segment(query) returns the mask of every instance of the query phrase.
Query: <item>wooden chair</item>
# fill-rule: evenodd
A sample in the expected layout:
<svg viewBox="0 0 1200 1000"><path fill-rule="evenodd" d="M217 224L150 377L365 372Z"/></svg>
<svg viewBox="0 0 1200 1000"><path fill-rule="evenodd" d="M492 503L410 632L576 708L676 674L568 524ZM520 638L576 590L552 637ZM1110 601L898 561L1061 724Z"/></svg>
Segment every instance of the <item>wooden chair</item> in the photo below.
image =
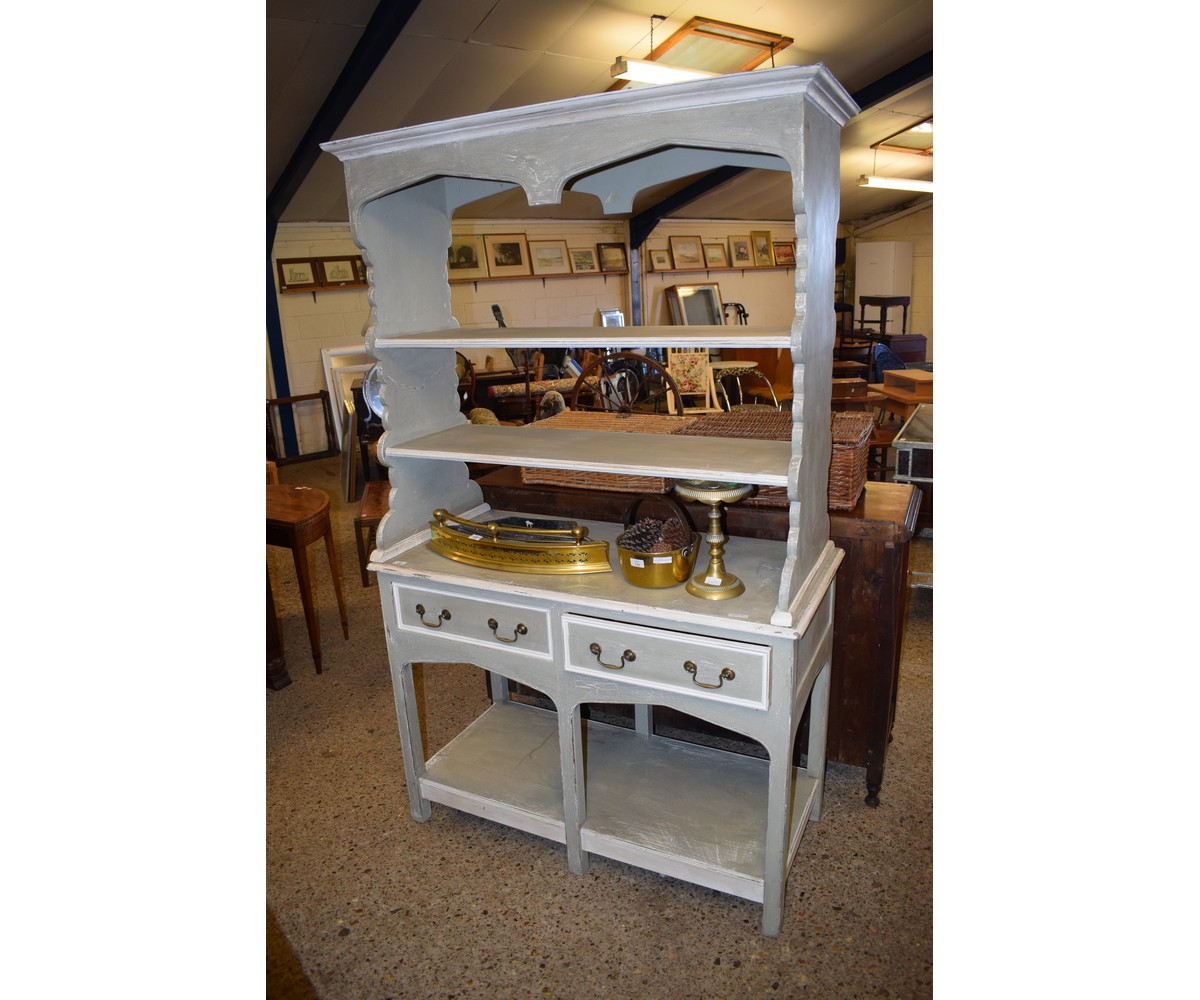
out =
<svg viewBox="0 0 1200 1000"><path fill-rule="evenodd" d="M309 544L324 538L344 636L348 640L348 619L330 517L330 497L321 490L300 486L267 484L266 489L266 544L289 548L292 553L316 671L321 674L320 632L307 551Z"/></svg>
<svg viewBox="0 0 1200 1000"><path fill-rule="evenodd" d="M724 412L717 402L715 386L707 349L685 348L668 348L667 361L668 372L676 382L685 412L692 413ZM676 413L673 396L668 396L669 413Z"/></svg>
<svg viewBox="0 0 1200 1000"><path fill-rule="evenodd" d="M763 372L764 381L747 381L743 386L743 394L757 404L770 402L778 410L786 402L790 402L793 398L792 375L793 368L790 351L786 349L738 349L737 357L752 357L759 361L759 371Z"/></svg>
<svg viewBox="0 0 1200 1000"><path fill-rule="evenodd" d="M367 567L370 553L374 546L377 528L389 509L388 500L390 489L390 481L386 479L369 481L365 486L358 516L354 520L354 529L362 584L365 588L371 584Z"/></svg>

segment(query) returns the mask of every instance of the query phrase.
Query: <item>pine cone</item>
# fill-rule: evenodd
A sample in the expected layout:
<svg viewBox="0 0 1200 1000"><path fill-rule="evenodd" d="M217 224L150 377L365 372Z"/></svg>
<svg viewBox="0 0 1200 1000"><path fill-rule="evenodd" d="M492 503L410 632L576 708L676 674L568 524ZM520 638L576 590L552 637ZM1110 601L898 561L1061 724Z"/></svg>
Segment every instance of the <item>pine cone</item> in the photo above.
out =
<svg viewBox="0 0 1200 1000"><path fill-rule="evenodd" d="M671 549L681 549L687 545L691 537L691 533L678 519L673 519L663 524L662 536L663 542Z"/></svg>
<svg viewBox="0 0 1200 1000"><path fill-rule="evenodd" d="M648 517L640 519L620 536L619 543L622 547L630 551L647 552L662 539L662 523L656 520Z"/></svg>

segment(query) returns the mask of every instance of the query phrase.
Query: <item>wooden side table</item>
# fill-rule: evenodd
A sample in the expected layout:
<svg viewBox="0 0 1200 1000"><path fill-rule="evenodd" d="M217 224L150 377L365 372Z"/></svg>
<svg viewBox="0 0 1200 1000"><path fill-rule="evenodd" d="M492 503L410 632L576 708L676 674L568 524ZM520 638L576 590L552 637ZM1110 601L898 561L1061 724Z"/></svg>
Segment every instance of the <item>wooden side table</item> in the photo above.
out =
<svg viewBox="0 0 1200 1000"><path fill-rule="evenodd" d="M348 618L342 590L341 578L331 526L329 496L321 490L300 486L267 484L266 489L266 544L288 548L292 551L316 672L321 674L320 630L309 567L307 549L315 540L324 539L339 610L344 638L348 639Z"/></svg>
<svg viewBox="0 0 1200 1000"><path fill-rule="evenodd" d="M877 806L896 705L902 636L908 603L908 570L909 544L915 532L922 493L910 484L868 482L854 511L830 512L830 538L846 553L836 578L827 758L866 768L867 805Z"/></svg>

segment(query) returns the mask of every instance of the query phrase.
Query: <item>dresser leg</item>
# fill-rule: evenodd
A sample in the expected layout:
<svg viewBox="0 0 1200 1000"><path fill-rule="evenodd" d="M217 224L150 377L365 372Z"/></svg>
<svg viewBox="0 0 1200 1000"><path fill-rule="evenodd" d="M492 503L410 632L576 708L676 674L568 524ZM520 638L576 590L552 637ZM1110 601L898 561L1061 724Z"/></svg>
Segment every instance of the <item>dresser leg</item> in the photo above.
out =
<svg viewBox="0 0 1200 1000"><path fill-rule="evenodd" d="M392 675L398 725L401 739L403 762L412 818L420 822L427 822L431 816L431 803L421 795L420 782L426 771L424 754L413 674L413 663L405 661L399 669L399 676Z"/></svg>
<svg viewBox="0 0 1200 1000"><path fill-rule="evenodd" d="M586 799L583 750L583 734L580 704L576 703L571 706L556 704L559 728L559 738L565 830L565 845L567 850L569 871L578 875L585 874L588 868L588 854L583 850L581 840L581 828L586 818Z"/></svg>

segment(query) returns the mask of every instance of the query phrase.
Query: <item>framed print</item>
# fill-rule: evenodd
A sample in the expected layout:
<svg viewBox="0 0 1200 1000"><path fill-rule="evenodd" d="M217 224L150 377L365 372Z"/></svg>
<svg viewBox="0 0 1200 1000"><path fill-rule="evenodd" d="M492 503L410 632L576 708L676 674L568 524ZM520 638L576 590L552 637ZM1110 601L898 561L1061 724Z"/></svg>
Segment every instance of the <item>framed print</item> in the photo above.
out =
<svg viewBox="0 0 1200 1000"><path fill-rule="evenodd" d="M783 266L794 267L796 263L795 248L795 244L791 242L774 242L773 247L774 261L777 266Z"/></svg>
<svg viewBox="0 0 1200 1000"><path fill-rule="evenodd" d="M486 259L486 253L482 236L453 234L447 255L447 266L449 280L471 280L489 277Z"/></svg>
<svg viewBox="0 0 1200 1000"><path fill-rule="evenodd" d="M317 259L321 285L328 288L341 287L354 287L364 285L365 281L360 277L361 257L356 255L336 257L323 257Z"/></svg>
<svg viewBox="0 0 1200 1000"><path fill-rule="evenodd" d="M277 259L277 268L280 288L280 292L289 292L318 289L320 282L320 274L317 262L313 259Z"/></svg>
<svg viewBox="0 0 1200 1000"><path fill-rule="evenodd" d="M703 249L705 262L708 267L729 267L729 260L727 250L723 243L703 243Z"/></svg>
<svg viewBox="0 0 1200 1000"><path fill-rule="evenodd" d="M572 273L566 240L529 240L528 245L533 275L559 275Z"/></svg>
<svg viewBox="0 0 1200 1000"><path fill-rule="evenodd" d="M671 254L669 249L664 248L649 250L649 257L652 270L657 272L672 270L673 266Z"/></svg>
<svg viewBox="0 0 1200 1000"><path fill-rule="evenodd" d="M666 290L673 323L677 325L724 325L723 306L720 297L719 288L716 283L670 286Z"/></svg>
<svg viewBox="0 0 1200 1000"><path fill-rule="evenodd" d="M529 276L531 272L527 242L524 234L486 234L484 238L487 265L490 277L519 276Z"/></svg>
<svg viewBox="0 0 1200 1000"><path fill-rule="evenodd" d="M742 236L729 236L730 259L732 267L749 267L754 266L754 260L751 250L751 241L748 235Z"/></svg>
<svg viewBox="0 0 1200 1000"><path fill-rule="evenodd" d="M675 270L704 269L705 263L701 239L697 236L672 236L668 239Z"/></svg>
<svg viewBox="0 0 1200 1000"><path fill-rule="evenodd" d="M600 272L595 248L569 248L571 270L573 274Z"/></svg>
<svg viewBox="0 0 1200 1000"><path fill-rule="evenodd" d="M628 261L625 244L621 243L601 243L596 246L601 272L628 272Z"/></svg>
<svg viewBox="0 0 1200 1000"><path fill-rule="evenodd" d="M756 267L769 267L774 265L771 235L769 231L757 231L750 234L754 263Z"/></svg>

